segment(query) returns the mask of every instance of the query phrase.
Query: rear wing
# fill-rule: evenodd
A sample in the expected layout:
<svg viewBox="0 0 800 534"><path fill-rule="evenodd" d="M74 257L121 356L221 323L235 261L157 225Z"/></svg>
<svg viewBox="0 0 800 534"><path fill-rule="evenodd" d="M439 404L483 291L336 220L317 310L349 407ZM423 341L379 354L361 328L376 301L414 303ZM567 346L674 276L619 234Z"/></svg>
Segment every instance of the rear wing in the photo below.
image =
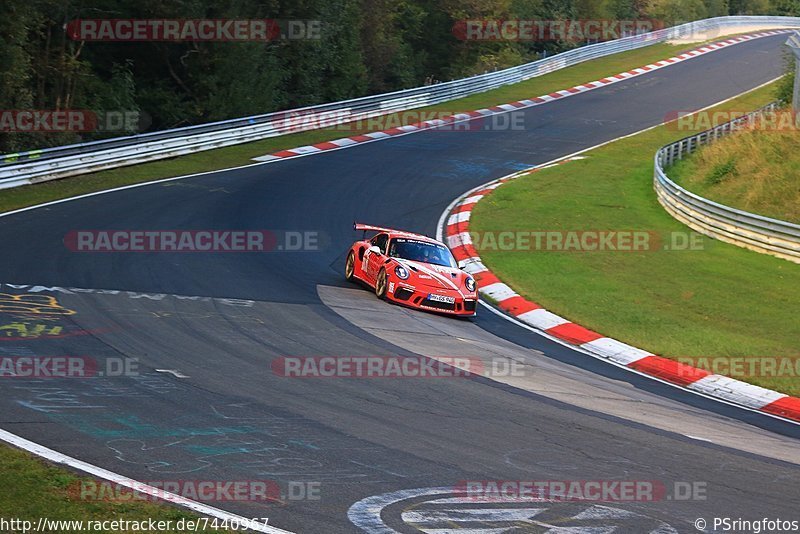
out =
<svg viewBox="0 0 800 534"><path fill-rule="evenodd" d="M377 226L370 225L354 222L352 227L356 231L364 231L363 237L365 238L368 231L372 231L380 233L383 232L389 232L413 238L432 239L421 234L417 234L401 230Z"/></svg>
<svg viewBox="0 0 800 534"><path fill-rule="evenodd" d="M370 225L354 222L353 227L355 231L361 231L365 232L369 231L382 232L400 232L400 230Z"/></svg>

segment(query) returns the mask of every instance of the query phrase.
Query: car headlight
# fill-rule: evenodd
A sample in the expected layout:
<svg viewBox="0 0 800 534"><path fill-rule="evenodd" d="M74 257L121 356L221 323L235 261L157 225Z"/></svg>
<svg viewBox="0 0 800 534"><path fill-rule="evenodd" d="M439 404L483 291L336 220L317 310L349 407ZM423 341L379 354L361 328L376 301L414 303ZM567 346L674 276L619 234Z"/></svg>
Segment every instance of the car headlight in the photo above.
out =
<svg viewBox="0 0 800 534"><path fill-rule="evenodd" d="M397 266L395 269L395 273L400 279L405 280L409 278L409 272L402 266Z"/></svg>
<svg viewBox="0 0 800 534"><path fill-rule="evenodd" d="M471 292L474 292L476 288L476 284L475 280L471 277L467 277L465 280L465 285L467 289Z"/></svg>

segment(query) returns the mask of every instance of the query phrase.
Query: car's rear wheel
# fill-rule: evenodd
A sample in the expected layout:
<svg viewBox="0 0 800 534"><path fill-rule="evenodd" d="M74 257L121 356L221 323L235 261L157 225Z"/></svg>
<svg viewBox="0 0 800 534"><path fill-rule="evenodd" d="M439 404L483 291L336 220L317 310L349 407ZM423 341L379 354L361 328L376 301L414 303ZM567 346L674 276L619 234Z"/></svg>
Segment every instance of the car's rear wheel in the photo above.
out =
<svg viewBox="0 0 800 534"><path fill-rule="evenodd" d="M355 281L354 273L355 265L355 259L354 254L351 250L346 259L345 272L345 276L347 280L351 282Z"/></svg>
<svg viewBox="0 0 800 534"><path fill-rule="evenodd" d="M379 273L376 281L375 288L375 292L378 298L382 299L386 299L387 283L387 277L386 270L382 268Z"/></svg>

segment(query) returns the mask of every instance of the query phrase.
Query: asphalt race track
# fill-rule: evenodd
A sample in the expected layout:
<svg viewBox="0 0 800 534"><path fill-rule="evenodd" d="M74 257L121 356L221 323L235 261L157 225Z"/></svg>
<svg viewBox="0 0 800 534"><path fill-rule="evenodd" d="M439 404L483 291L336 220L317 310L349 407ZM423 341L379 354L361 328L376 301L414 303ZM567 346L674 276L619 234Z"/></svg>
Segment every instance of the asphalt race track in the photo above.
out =
<svg viewBox="0 0 800 534"><path fill-rule="evenodd" d="M302 158L165 182L53 205L0 218L0 293L15 295L31 309L24 321L6 296L0 303L0 327L25 322L24 330L0 329L0 356L85 356L107 371L106 360L138 358L138 375L61 379L12 379L0 386L0 428L137 480L275 480L285 491L319 487L319 498L286 498L286 503L236 501L208 503L250 517L268 516L272 525L302 533L374 532L544 532L549 528L592 527L604 532L694 532L697 517L788 518L800 508L798 427L704 399L606 365L517 327L483 309L475 321L455 320L393 307L343 280L344 252L357 236L350 228L354 220L434 234L442 210L459 194L484 182L661 122L669 111L701 108L759 85L781 74L783 34L737 45L636 78L524 111L525 130L440 132L430 131ZM515 359L530 372L515 381L479 379L292 379L274 375L270 364L280 356L355 355L467 354ZM320 250L255 253L73 253L64 246L64 236L72 230L227 229L317 232ZM575 503L477 503L458 498L451 489L466 480L609 480L658 481L670 495L648 502ZM683 500L674 494L674 482L701 483L707 489L706 500Z"/></svg>

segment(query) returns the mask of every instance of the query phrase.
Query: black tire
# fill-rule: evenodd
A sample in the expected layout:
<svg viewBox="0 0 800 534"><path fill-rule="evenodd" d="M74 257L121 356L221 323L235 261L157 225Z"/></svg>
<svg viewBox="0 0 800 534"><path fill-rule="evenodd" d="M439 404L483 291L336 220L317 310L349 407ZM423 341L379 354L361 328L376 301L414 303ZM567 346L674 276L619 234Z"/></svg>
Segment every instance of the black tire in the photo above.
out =
<svg viewBox="0 0 800 534"><path fill-rule="evenodd" d="M351 250L348 255L346 260L345 271L345 276L347 281L352 282L356 281L354 274L355 266L355 259L354 254Z"/></svg>
<svg viewBox="0 0 800 534"><path fill-rule="evenodd" d="M385 300L386 296L388 284L386 271L383 267L380 271L376 280L375 289L376 296L380 299Z"/></svg>

